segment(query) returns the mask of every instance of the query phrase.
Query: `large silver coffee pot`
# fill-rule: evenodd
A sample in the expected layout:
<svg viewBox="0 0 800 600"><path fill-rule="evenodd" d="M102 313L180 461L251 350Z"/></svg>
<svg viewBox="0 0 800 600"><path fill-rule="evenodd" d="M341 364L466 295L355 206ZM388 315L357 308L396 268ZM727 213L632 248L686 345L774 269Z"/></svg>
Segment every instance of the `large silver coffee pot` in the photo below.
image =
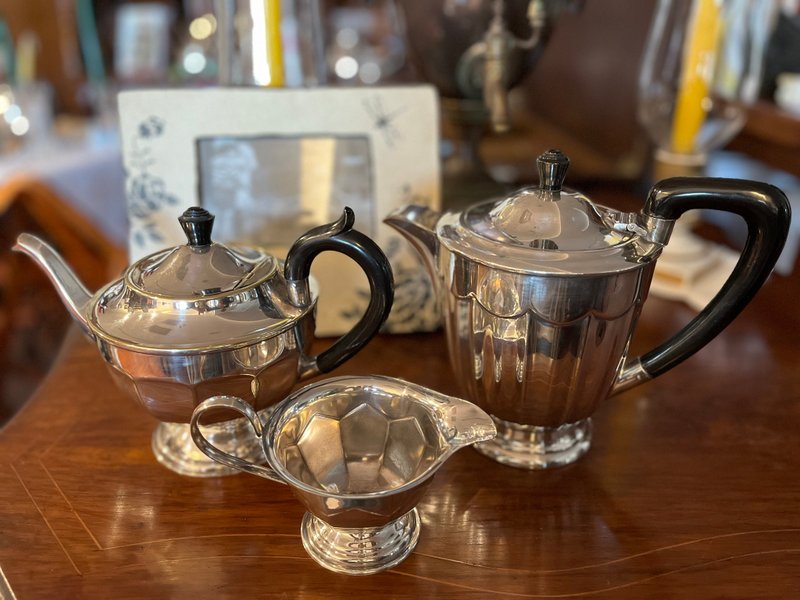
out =
<svg viewBox="0 0 800 600"><path fill-rule="evenodd" d="M178 218L188 243L151 254L130 266L121 277L91 295L52 247L33 235L21 233L14 248L32 257L51 279L68 310L97 346L116 384L161 422L153 434L152 448L158 461L183 475L212 476L234 472L202 455L192 441L188 425L195 407L208 397L222 394L239 396L256 410L268 409L283 399L298 381L331 370L359 351L376 333L390 311L393 298L392 272L384 254L367 236L353 229L354 213L347 207L339 221L312 229L295 241L284 262L256 248L220 244L212 240L213 214L194 206ZM315 328L316 288L310 276L310 264L321 251L341 251L359 264L370 281L371 299L364 316L353 329L316 357L310 353ZM240 420L210 425L206 435L226 451L263 461L262 451L249 434L249 425Z"/></svg>
<svg viewBox="0 0 800 600"><path fill-rule="evenodd" d="M505 199L488 201L459 212L442 215L424 207L408 206L392 214L384 221L402 233L423 256L441 302L451 363L464 395L493 416L499 437L475 447L499 462L523 468L544 468L572 463L589 449L591 437L591 417L600 400L660 375L685 359L714 338L747 304L771 272L786 239L791 213L785 194L773 186L751 181L703 178L675 178L662 181L652 189L641 213L626 213L598 205L579 192L562 188L569 161L561 152L551 150L538 158L540 186L523 189ZM689 209L718 209L740 214L750 230L741 258L722 290L695 319L668 341L644 355L627 359L629 343L649 287L656 260L668 240L676 219Z"/></svg>

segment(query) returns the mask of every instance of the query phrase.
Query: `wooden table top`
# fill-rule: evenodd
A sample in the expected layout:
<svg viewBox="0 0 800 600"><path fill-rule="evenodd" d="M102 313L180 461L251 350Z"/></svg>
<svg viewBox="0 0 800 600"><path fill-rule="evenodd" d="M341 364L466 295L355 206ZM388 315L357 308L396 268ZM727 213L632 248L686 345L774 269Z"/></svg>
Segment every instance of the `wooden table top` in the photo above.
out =
<svg viewBox="0 0 800 600"><path fill-rule="evenodd" d="M116 390L93 346L72 331L57 364L29 404L0 433L0 568L17 599L60 598L358 597L378 594L402 598L498 598L800 597L800 373L798 358L800 278L774 277L729 329L701 352L664 376L606 402L596 413L593 447L576 465L549 471L528 472L501 466L471 450L462 450L443 466L419 507L424 527L417 550L400 566L376 576L350 577L326 571L306 556L298 532L303 511L286 487L246 475L212 479L183 478L158 465L150 452L150 436L156 422ZM335 374L379 373L405 378L450 394L458 391L446 362L443 338L438 334L379 337ZM693 316L681 305L651 297L647 304L633 346L641 352L666 337Z"/></svg>

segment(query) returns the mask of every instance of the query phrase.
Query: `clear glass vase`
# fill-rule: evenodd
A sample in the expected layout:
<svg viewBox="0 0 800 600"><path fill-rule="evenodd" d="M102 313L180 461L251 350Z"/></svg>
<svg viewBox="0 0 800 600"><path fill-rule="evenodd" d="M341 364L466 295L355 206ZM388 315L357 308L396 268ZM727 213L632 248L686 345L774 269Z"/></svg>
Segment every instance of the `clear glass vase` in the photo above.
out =
<svg viewBox="0 0 800 600"><path fill-rule="evenodd" d="M760 84L764 51L773 24L777 6L773 0L659 0L651 27L640 72L638 118L656 146L656 160L689 167L704 165L708 152L724 145L740 130L746 119L746 106L756 100Z"/></svg>
<svg viewBox="0 0 800 600"><path fill-rule="evenodd" d="M761 80L764 55L777 12L776 0L658 0L640 70L638 117L655 146L653 177L655 181L676 176L704 176L709 153L722 147L740 131L747 118L747 106L757 99ZM676 223L669 244L664 250L656 266L650 292L654 295L688 302L692 306L705 306L709 292L719 289L738 259L735 253L695 235L692 230L700 219L699 211L692 211Z"/></svg>

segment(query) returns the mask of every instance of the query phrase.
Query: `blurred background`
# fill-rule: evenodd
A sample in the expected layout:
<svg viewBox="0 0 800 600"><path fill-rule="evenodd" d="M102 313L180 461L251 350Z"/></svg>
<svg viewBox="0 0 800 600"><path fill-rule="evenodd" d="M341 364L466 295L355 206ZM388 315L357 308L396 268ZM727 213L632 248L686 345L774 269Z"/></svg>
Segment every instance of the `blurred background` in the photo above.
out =
<svg viewBox="0 0 800 600"><path fill-rule="evenodd" d="M422 83L434 84L441 97L444 206L458 207L535 181L535 156L554 146L571 156L570 185L590 192L596 187L644 196L654 179L673 174L704 174L747 177L775 182L794 197L800 192L800 17L797 0L152 0L0 0L0 346L0 424L17 410L49 369L69 324L67 313L39 270L9 250L19 231L36 231L51 240L93 290L114 278L127 262L127 206L117 127L116 96L120 90L170 87L253 86L270 87L371 86ZM742 239L740 223L716 222L726 244L735 247ZM788 276L794 267L794 250L783 259L778 272Z"/></svg>
<svg viewBox="0 0 800 600"><path fill-rule="evenodd" d="M42 96L55 115L114 117L113 92L135 86L200 86L220 84L258 84L249 74L220 72L219 45L223 33L218 27L219 7L235 7L234 21L249 11L249 0L170 0L133 2L129 0L0 0L3 50L2 79L7 83L19 78L23 86L35 82L50 88L30 93ZM557 130L580 173L608 176L608 165L622 177L636 176L648 139L636 118L639 71L657 1L544 0L544 6L560 6L547 26L546 38L512 90L515 132L529 131L546 140ZM281 32L284 56L284 85L373 85L419 81L441 82L442 76L431 75L432 43L414 34L449 10L453 19L491 11L492 0L387 0L333 1L285 0L281 2ZM771 22L759 97L772 104L781 79L785 108L799 104L793 93L800 67L800 27L795 0L769 0L753 4L776 7L781 15L770 16L768 10L758 10L758 17ZM529 28L523 10L508 18L522 32ZM519 149L494 135L497 154L502 146L515 159ZM53 125L42 115L43 123L35 122L30 132ZM469 30L451 32L468 44ZM480 33L487 24L475 18ZM324 21L314 30L314 18ZM233 28L247 28L240 21ZM232 34L244 38L242 30Z"/></svg>

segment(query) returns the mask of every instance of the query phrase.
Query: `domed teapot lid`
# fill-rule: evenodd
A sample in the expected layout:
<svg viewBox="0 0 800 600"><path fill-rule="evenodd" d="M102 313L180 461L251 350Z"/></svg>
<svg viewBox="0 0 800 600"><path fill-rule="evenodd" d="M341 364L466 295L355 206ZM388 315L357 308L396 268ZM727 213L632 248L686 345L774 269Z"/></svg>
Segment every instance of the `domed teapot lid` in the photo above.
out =
<svg viewBox="0 0 800 600"><path fill-rule="evenodd" d="M259 249L224 245L211 240L214 216L202 208L191 207L178 218L187 238L187 244L164 250L145 257L129 267L121 279L108 285L100 292L89 316L92 329L99 336L117 345L137 350L161 352L202 352L244 346L275 335L291 326L314 306L298 307L291 303L287 284L274 257Z"/></svg>
<svg viewBox="0 0 800 600"><path fill-rule="evenodd" d="M437 234L442 243L451 250L490 266L526 273L583 274L619 271L640 266L643 258L652 253L654 247L619 220L620 213L594 203L582 193L562 187L570 160L558 150L549 150L537 159L540 182L539 187L526 187L499 201L490 201L475 205L460 213L447 213L437 223Z"/></svg>

